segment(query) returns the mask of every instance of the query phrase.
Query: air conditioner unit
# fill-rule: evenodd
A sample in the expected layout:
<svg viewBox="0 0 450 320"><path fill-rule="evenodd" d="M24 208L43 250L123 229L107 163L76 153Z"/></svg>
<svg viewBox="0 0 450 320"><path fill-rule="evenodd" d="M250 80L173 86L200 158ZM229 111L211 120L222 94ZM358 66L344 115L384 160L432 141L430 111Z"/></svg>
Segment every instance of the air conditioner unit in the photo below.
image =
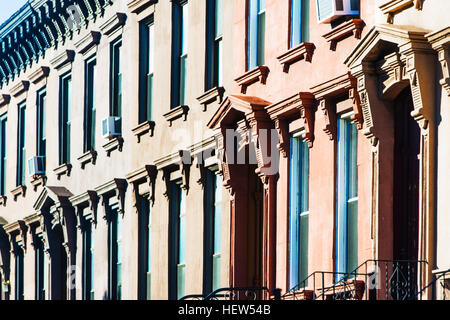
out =
<svg viewBox="0 0 450 320"><path fill-rule="evenodd" d="M102 134L104 138L111 138L117 136L121 136L121 117L118 117L110 116L102 120Z"/></svg>
<svg viewBox="0 0 450 320"><path fill-rule="evenodd" d="M39 175L41 174L45 174L45 157L43 156L36 156L29 159L28 160L28 170L29 176Z"/></svg>
<svg viewBox="0 0 450 320"><path fill-rule="evenodd" d="M350 15L359 15L360 0L317 0L317 7L318 17L319 23L330 23L335 19L341 16Z"/></svg>

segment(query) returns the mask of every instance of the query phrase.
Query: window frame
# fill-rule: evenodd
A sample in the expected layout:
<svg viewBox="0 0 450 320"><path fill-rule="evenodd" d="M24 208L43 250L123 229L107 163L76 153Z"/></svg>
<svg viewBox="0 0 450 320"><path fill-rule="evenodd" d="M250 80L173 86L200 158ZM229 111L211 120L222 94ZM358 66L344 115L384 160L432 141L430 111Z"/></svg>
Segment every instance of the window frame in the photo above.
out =
<svg viewBox="0 0 450 320"><path fill-rule="evenodd" d="M59 77L60 84L59 105L59 164L61 165L70 163L71 141L71 120L70 122L71 108L72 84L72 72L70 71L64 74Z"/></svg>
<svg viewBox="0 0 450 320"><path fill-rule="evenodd" d="M187 76L188 52L189 26L188 22L189 16L189 0L177 0L172 2L172 51L171 94L171 110L187 103ZM183 65L186 65L183 73Z"/></svg>
<svg viewBox="0 0 450 320"><path fill-rule="evenodd" d="M89 151L95 151L96 147L95 143L96 141L95 137L96 133L96 92L95 88L97 76L97 58L95 55L85 60L85 85L84 118L83 129L84 127L83 152L85 153Z"/></svg>
<svg viewBox="0 0 450 320"><path fill-rule="evenodd" d="M265 64L265 33L266 25L265 21L266 9L266 0L248 0L247 3L247 65L247 71L252 70L252 69ZM264 3L264 9L261 10L261 3Z"/></svg>
<svg viewBox="0 0 450 320"><path fill-rule="evenodd" d="M21 186L25 185L26 169L25 171L26 165L26 100L18 104L18 110L17 143L17 157L16 180L16 186Z"/></svg>
<svg viewBox="0 0 450 320"><path fill-rule="evenodd" d="M7 170L6 172L7 164L7 113L5 113L0 116L0 195L3 196L6 194L6 176Z"/></svg>
<svg viewBox="0 0 450 320"><path fill-rule="evenodd" d="M206 91L214 88L223 86L223 0L207 0L207 10L206 47L206 68L205 87Z"/></svg>
<svg viewBox="0 0 450 320"><path fill-rule="evenodd" d="M309 202L310 188L309 184L310 174L310 149L307 141L302 138L304 131L300 131L291 135L290 141L289 182L290 186L289 201L289 288L291 289L297 286L307 287L307 280L309 269L309 261L308 257L309 249Z"/></svg>
<svg viewBox="0 0 450 320"><path fill-rule="evenodd" d="M139 124L153 120L154 94L154 70L155 52L154 48L155 44L155 35L154 30L155 26L153 13L151 16L140 22L140 40L139 44L140 48L139 52L140 58L140 82L139 86L140 94L139 111L138 120Z"/></svg>
<svg viewBox="0 0 450 320"><path fill-rule="evenodd" d="M337 123L337 147L336 166L337 170L336 181L336 263L335 267L337 272L350 272L357 267L358 261L358 182L358 166L357 162L358 142L358 131L356 125L350 118L353 112L349 112L338 116ZM350 206L356 203L356 212L350 212ZM356 181L351 181L350 174L352 170ZM349 196L351 188L357 195Z"/></svg>

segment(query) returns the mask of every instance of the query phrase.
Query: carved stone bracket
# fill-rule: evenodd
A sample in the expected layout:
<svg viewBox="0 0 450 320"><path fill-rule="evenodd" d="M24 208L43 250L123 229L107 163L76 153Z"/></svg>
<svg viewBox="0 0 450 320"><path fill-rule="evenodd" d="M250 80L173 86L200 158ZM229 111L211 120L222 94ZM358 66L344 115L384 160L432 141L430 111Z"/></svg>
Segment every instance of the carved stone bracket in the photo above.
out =
<svg viewBox="0 0 450 320"><path fill-rule="evenodd" d="M202 153L196 155L197 159L196 163L196 167L199 169L200 177L197 181L198 184L204 189L206 185L207 168L202 160Z"/></svg>
<svg viewBox="0 0 450 320"><path fill-rule="evenodd" d="M165 190L163 194L167 200L170 200L170 178L171 170L168 168L164 168L162 169L163 173L162 178L165 183Z"/></svg>
<svg viewBox="0 0 450 320"><path fill-rule="evenodd" d="M440 81L440 83L447 92L448 96L450 96L450 26L441 30L426 35L434 50L437 51L438 55L439 62L441 63L443 77Z"/></svg>
<svg viewBox="0 0 450 320"><path fill-rule="evenodd" d="M301 137L309 144L307 145L311 148L313 145L314 138L314 134L315 112L317 107L315 99L313 94L306 92L301 92L299 95L300 99L299 103L298 108L300 112L300 117L304 120L305 126L305 131Z"/></svg>
<svg viewBox="0 0 450 320"><path fill-rule="evenodd" d="M186 150L180 150L179 153L180 158L179 167L182 177L182 182L181 187L186 191L186 195L189 191L190 169L192 162L192 158L190 152Z"/></svg>
<svg viewBox="0 0 450 320"><path fill-rule="evenodd" d="M284 158L288 157L290 153L290 142L289 125L288 121L283 119L277 118L275 120L275 128L277 129L279 142L277 146Z"/></svg>
<svg viewBox="0 0 450 320"><path fill-rule="evenodd" d="M334 140L336 136L336 130L337 132L336 123L336 114L331 102L327 99L322 99L319 104L325 120L325 124L323 128L324 132L328 135L330 140Z"/></svg>
<svg viewBox="0 0 450 320"><path fill-rule="evenodd" d="M139 185L147 182L149 186L149 192L148 199L153 207L155 200L155 193L156 179L158 171L156 165L145 165L145 166L134 171L126 176L127 181L132 185L133 189L133 205L138 213L138 205L137 200L139 196Z"/></svg>

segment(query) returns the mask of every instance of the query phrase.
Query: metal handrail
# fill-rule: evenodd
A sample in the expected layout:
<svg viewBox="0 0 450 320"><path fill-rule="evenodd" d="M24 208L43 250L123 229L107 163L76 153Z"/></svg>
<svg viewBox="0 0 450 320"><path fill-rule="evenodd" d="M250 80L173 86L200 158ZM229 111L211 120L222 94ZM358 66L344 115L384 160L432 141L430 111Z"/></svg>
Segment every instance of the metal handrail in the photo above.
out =
<svg viewBox="0 0 450 320"><path fill-rule="evenodd" d="M179 300L203 300L205 296L201 294L189 294L191 295L186 295L178 299Z"/></svg>
<svg viewBox="0 0 450 320"><path fill-rule="evenodd" d="M336 289L343 286L344 292L344 298L346 295L346 288L349 284L345 283L349 280L353 280L356 288L356 282L358 278L364 277L364 289L366 300L369 295L368 279L373 275L375 271L368 271L369 263L374 263L375 269L381 264L385 264L386 288L386 299L389 300L389 291L405 289L398 284L404 285L405 283L400 282L399 275L402 271L401 269L403 264L407 264L407 273L406 282L407 290L411 290L410 276L411 278L411 265L418 264L424 264L428 268L428 262L424 260L405 260L369 259L359 265L353 270L349 272L316 271L312 273L297 285L289 289L286 293L282 295L282 299L295 294L295 292L302 290L307 290L307 284L312 277L313 283L312 287L314 295L313 299L325 298L325 294L333 291L334 296L336 293ZM319 295L316 295L316 276L316 275L321 274L321 287L317 288L317 290L321 291ZM333 275L333 279L331 284L326 286L324 284L326 275ZM393 270L390 279L388 275L391 269L387 267L391 263ZM392 288L392 282L396 283L398 288ZM393 279L394 273L396 273L397 279ZM362 267L365 269L361 271ZM420 282L419 287L422 286ZM333 280L337 278L339 280Z"/></svg>
<svg viewBox="0 0 450 320"><path fill-rule="evenodd" d="M227 288L220 288L215 290L209 294L203 299L206 300L211 300L215 298L230 298L230 300L233 298L238 298L235 300L240 300L241 296L240 292L243 292L245 298L253 298L253 300L257 300L257 293L260 292L265 292L269 295L269 289L266 287L229 287ZM229 292L229 294L225 294L222 292ZM237 293L237 296L231 294L233 293ZM249 294L253 294L252 296Z"/></svg>
<svg viewBox="0 0 450 320"><path fill-rule="evenodd" d="M409 297L408 300L415 300L419 295L421 296L424 291L432 285L435 285L437 281L438 280L442 277L446 275L448 273L450 273L450 269L445 270L447 271L442 272L439 276L434 279L424 287L415 294Z"/></svg>

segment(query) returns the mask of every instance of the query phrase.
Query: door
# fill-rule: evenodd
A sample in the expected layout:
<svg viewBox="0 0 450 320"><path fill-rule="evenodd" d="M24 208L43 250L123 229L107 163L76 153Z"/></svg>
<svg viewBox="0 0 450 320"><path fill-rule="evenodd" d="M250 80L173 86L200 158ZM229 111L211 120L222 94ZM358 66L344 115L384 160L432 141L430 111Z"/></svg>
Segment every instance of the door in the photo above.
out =
<svg viewBox="0 0 450 320"><path fill-rule="evenodd" d="M394 209L393 213L394 217L393 221L394 227L394 245L393 256L394 260L401 260L406 262L393 264L392 279L399 279L396 284L400 291L406 284L408 293L413 293L417 288L417 263L415 262L418 258L418 230L419 208L419 175L420 133L420 129L417 123L410 114L413 109L413 104L410 87L407 87L396 99L394 108L395 126L394 159ZM401 297L395 289L396 294L395 299Z"/></svg>

